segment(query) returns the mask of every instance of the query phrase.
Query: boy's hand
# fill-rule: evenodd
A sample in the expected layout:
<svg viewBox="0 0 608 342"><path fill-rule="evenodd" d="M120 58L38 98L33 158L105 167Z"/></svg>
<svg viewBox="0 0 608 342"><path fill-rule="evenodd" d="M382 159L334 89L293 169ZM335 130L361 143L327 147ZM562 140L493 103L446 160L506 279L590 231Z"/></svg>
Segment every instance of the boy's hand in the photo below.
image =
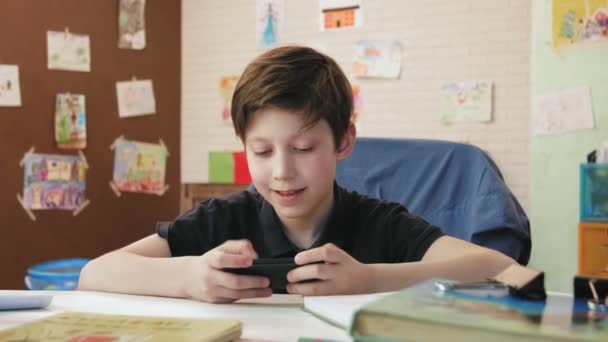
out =
<svg viewBox="0 0 608 342"><path fill-rule="evenodd" d="M331 243L320 247L298 253L295 258L296 264L303 265L289 272L287 278L290 283L286 288L289 293L305 295L331 295L364 293L372 291L370 282L371 276L371 269L368 265L360 263L343 250ZM323 262L321 263L306 265L315 262ZM301 282L307 280L316 280L308 282Z"/></svg>
<svg viewBox="0 0 608 342"><path fill-rule="evenodd" d="M198 257L193 257L187 267L187 272L185 284L185 292L188 297L211 303L230 303L242 298L265 297L272 295L272 291L269 287L270 283L269 278L257 276L238 275L222 271L223 268L239 268L251 266L256 254L249 240L230 240Z"/></svg>

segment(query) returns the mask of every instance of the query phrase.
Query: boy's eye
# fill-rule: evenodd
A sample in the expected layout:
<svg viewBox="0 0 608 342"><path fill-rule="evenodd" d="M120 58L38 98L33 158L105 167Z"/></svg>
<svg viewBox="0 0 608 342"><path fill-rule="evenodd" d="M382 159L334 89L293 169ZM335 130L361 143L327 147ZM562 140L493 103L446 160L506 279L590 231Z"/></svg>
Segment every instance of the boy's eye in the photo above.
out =
<svg viewBox="0 0 608 342"><path fill-rule="evenodd" d="M300 152L309 152L313 151L313 147L307 147L305 148L294 148L295 151Z"/></svg>
<svg viewBox="0 0 608 342"><path fill-rule="evenodd" d="M254 151L254 155L259 156L266 156L270 154L272 152L269 150L264 150L260 151Z"/></svg>

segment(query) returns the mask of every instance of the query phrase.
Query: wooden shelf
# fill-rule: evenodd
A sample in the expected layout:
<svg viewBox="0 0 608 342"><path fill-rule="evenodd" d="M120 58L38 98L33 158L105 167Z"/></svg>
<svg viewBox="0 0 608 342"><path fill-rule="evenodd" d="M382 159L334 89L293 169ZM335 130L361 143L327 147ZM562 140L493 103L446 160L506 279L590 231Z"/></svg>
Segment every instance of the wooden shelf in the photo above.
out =
<svg viewBox="0 0 608 342"><path fill-rule="evenodd" d="M205 183L203 184L186 184L182 185L182 193L180 206L181 212L183 212L190 209L200 202L215 197L222 197L229 194L238 192L247 189L250 185L236 184L211 184Z"/></svg>

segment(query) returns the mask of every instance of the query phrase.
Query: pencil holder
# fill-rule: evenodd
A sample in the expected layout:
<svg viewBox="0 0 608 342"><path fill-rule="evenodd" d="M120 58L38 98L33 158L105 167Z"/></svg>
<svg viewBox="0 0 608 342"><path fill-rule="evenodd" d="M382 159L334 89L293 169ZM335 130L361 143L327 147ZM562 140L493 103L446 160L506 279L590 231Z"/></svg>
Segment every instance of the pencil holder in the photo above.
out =
<svg viewBox="0 0 608 342"><path fill-rule="evenodd" d="M601 164L591 163L580 165L580 222L608 222L608 164L600 163Z"/></svg>

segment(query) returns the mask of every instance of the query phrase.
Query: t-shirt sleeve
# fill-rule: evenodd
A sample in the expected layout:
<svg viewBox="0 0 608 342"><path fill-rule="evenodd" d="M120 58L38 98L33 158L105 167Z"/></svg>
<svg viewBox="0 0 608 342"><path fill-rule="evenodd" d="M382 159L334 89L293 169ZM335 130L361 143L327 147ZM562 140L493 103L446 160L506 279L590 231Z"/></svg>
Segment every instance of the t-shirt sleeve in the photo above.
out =
<svg viewBox="0 0 608 342"><path fill-rule="evenodd" d="M201 255L212 249L213 243L213 239L214 215L209 215L209 203L203 203L178 217L172 222L157 222L156 229L157 234L167 240L173 257L196 255Z"/></svg>
<svg viewBox="0 0 608 342"><path fill-rule="evenodd" d="M251 231L255 231L256 226L251 227L250 223L251 219L256 217L258 197L246 190L220 198L213 198L201 203L192 209L181 215L172 222L159 222L156 227L157 234L167 240L173 257L202 255L227 240L249 238L246 228L250 227Z"/></svg>
<svg viewBox="0 0 608 342"><path fill-rule="evenodd" d="M403 206L396 206L391 211L387 218L387 226L389 230L389 239L391 247L390 258L396 262L409 262L420 261L430 246L440 237L444 235L440 228L432 225L424 219L409 212Z"/></svg>

